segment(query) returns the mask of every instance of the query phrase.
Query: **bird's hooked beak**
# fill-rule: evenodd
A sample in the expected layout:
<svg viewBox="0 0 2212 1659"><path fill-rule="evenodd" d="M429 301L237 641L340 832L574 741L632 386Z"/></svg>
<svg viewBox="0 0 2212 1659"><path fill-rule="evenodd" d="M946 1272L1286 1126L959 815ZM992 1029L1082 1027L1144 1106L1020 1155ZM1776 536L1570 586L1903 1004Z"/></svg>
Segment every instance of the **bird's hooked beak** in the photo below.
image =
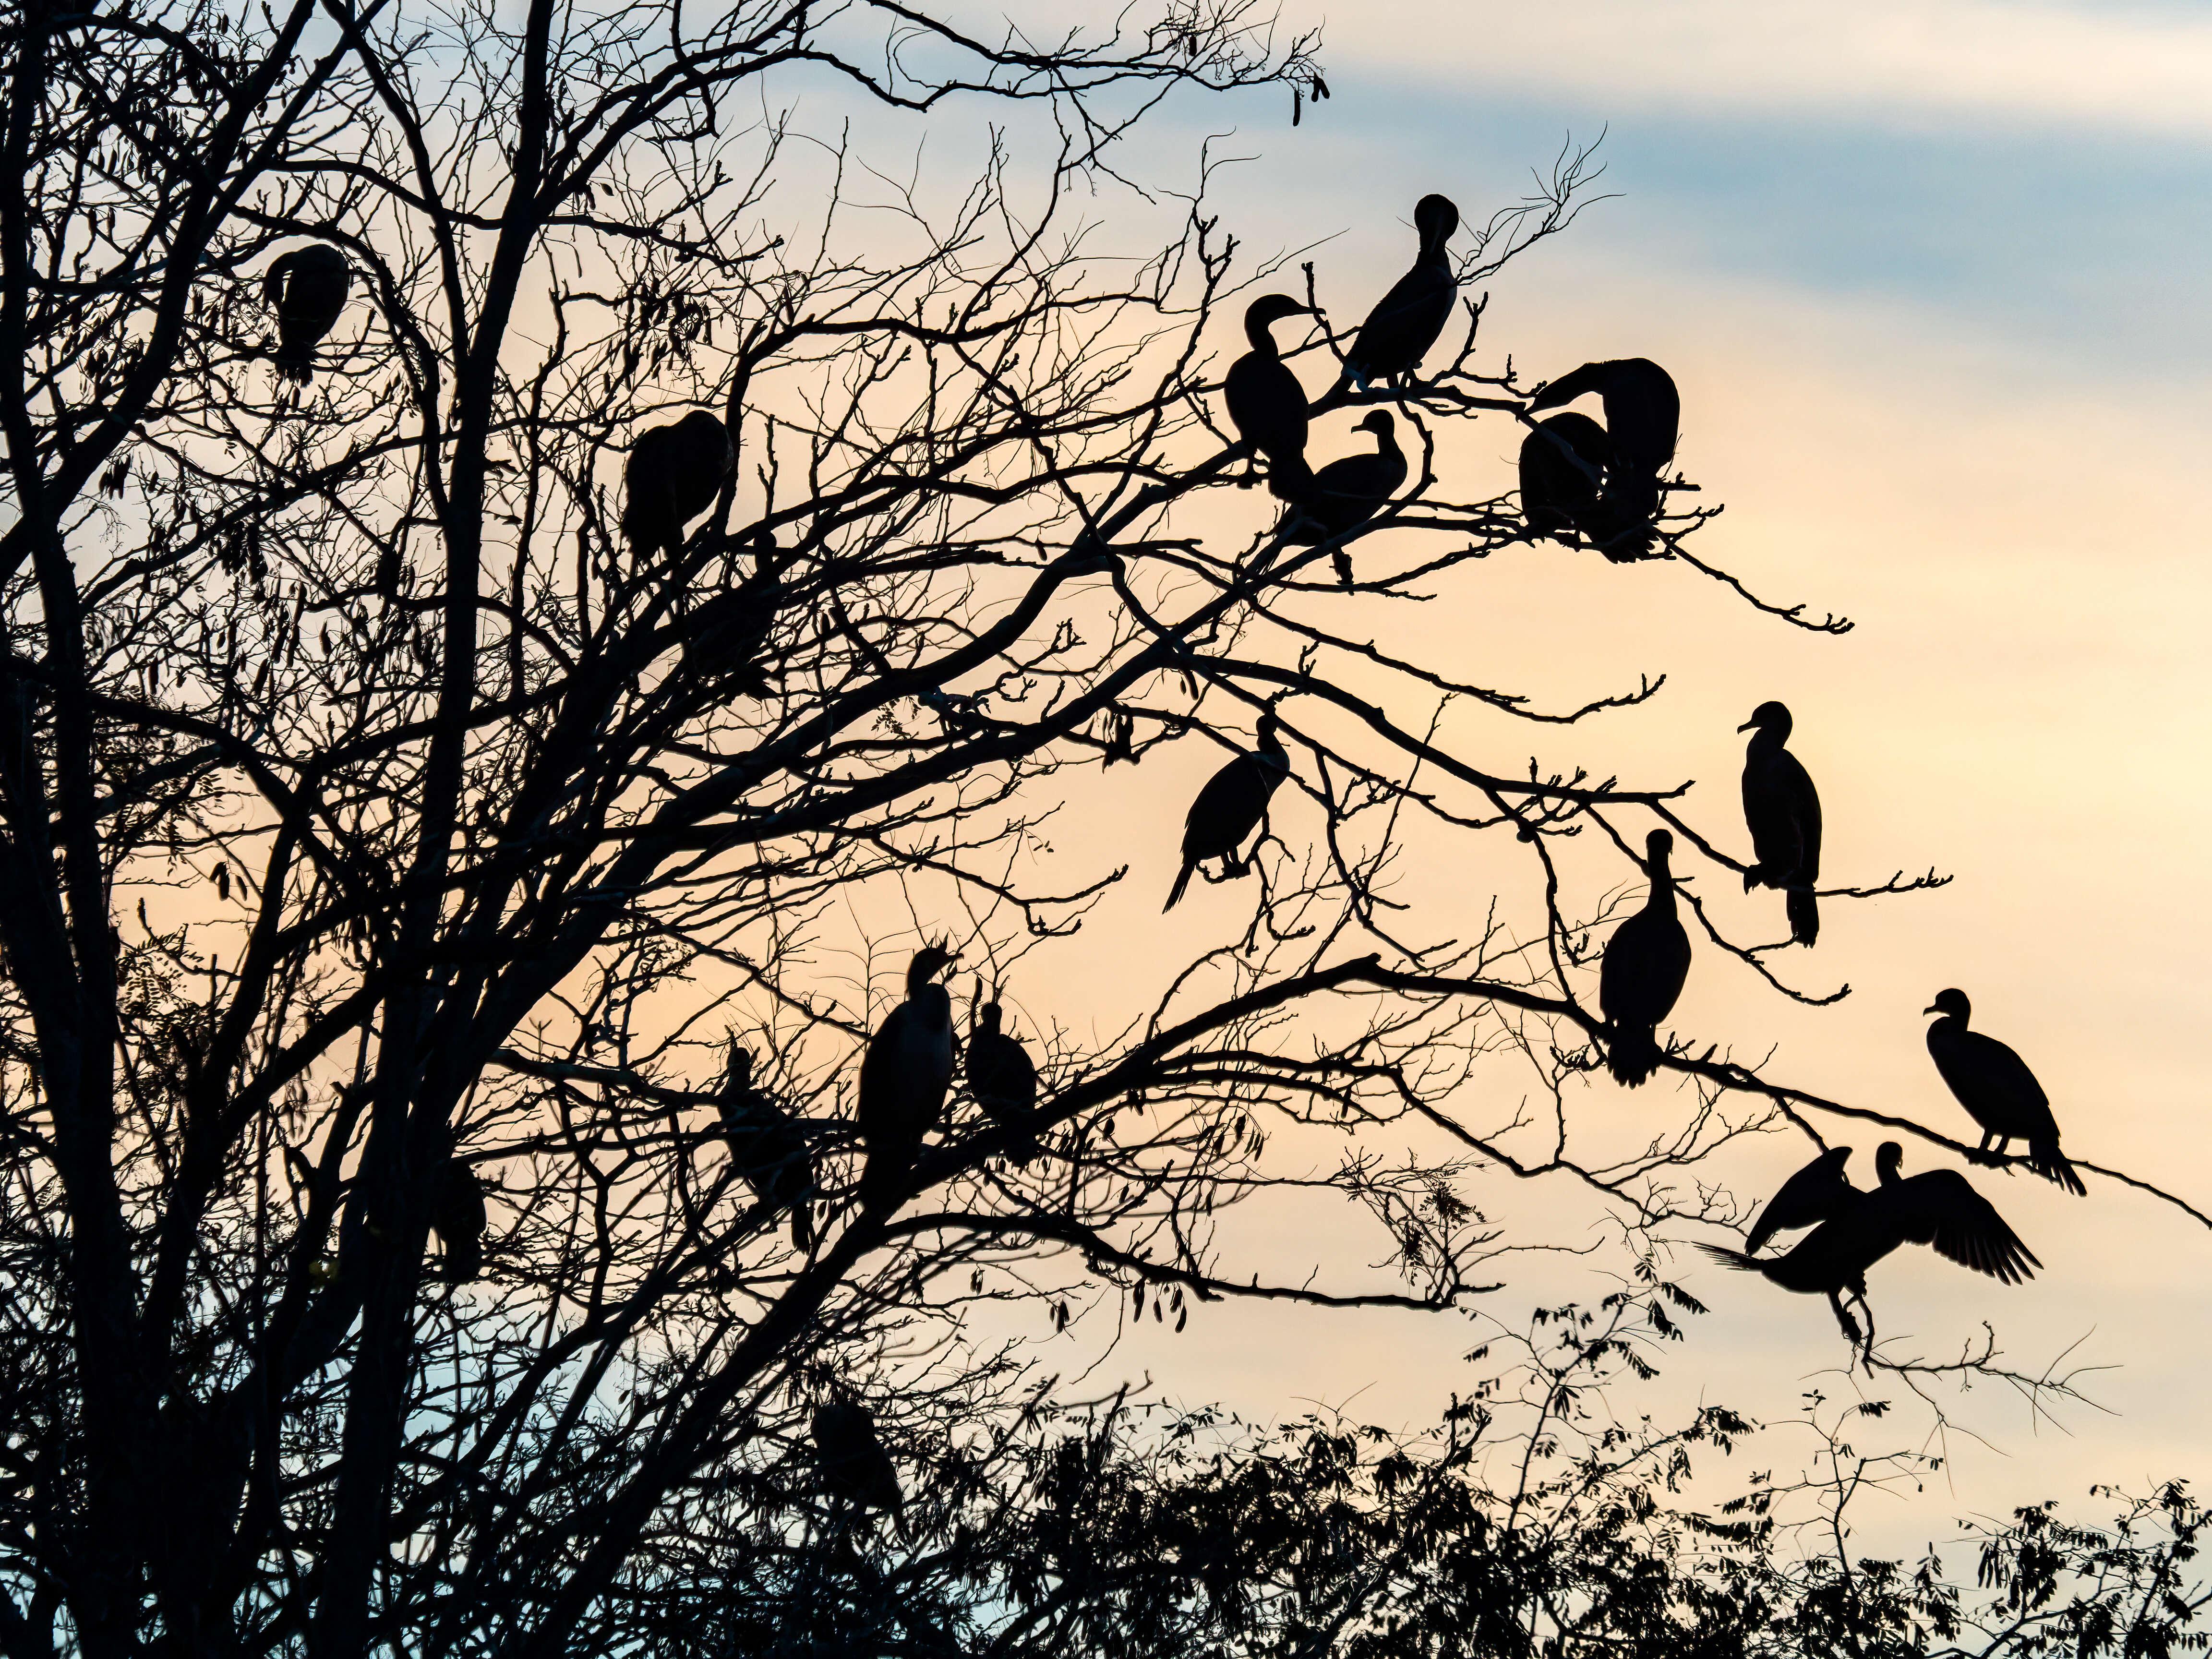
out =
<svg viewBox="0 0 2212 1659"><path fill-rule="evenodd" d="M1745 722L1736 728L1738 732L1753 730L1758 727L1759 723L1755 719Z"/></svg>
<svg viewBox="0 0 2212 1659"><path fill-rule="evenodd" d="M1938 1013L1942 1012L1938 1006L1932 1005L1923 1010L1923 1014L1930 1014Z"/></svg>

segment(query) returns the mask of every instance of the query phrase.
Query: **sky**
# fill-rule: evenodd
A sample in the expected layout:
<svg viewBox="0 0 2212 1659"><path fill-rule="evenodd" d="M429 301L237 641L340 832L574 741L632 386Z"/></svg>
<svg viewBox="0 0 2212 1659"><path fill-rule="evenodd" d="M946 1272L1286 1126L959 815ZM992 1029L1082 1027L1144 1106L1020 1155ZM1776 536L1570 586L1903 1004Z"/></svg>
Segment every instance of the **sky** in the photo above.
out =
<svg viewBox="0 0 2212 1659"><path fill-rule="evenodd" d="M2212 276L2212 6L2099 8L1922 1L1844 8L1735 0L1589 0L1567 6L1376 0L1337 12L1288 0L1285 27L1322 26L1333 98L1291 130L1280 99L1170 110L1146 143L1164 159L1210 135L1247 161L1217 181L1223 222L1256 249L1334 238L1318 257L1334 311L1355 316L1410 252L1412 201L1440 189L1473 218L1513 199L1566 141L1598 138L1612 199L1492 283L1486 332L1533 379L1613 356L1651 356L1683 388L1682 467L1729 509L1698 547L1763 592L1855 617L1850 635L1820 639L1750 615L1681 566L1607 567L1553 548L1492 560L1466 611L1413 623L1401 642L1458 650L1476 678L1565 697L1667 672L1660 701L1566 736L1467 729L1508 768L1534 750L1648 781L1701 781L1692 810L1717 831L1735 830L1736 725L1768 696L1787 701L1826 808L1830 878L1867 881L1936 866L1957 879L1938 894L1826 908L1818 951L1784 964L1804 983L1854 993L1828 1011L1794 1009L1720 966L1693 973L1677 1027L1776 1049L1773 1073L1835 1097L1970 1134L1926 1058L1920 1009L1951 984L1973 995L1977 1024L2022 1049L2050 1091L2070 1153L2146 1176L2212 1209L2212 1163L2201 1127L2212 995L2196 939L2212 896L2204 866L2206 654L2207 277ZM2084 1405L2040 1419L2003 1388L1949 1397L1944 1480L1861 1521L1867 1546L1902 1549L2047 1496L2096 1514L2086 1488L2212 1474L2203 1292L2212 1231L2100 1180L2084 1200L2025 1177L1974 1174L2046 1267L2010 1290L1910 1249L1872 1276L1884 1332L1940 1360L1993 1323L2013 1361L2095 1365ZM1393 1426L1431 1422L1467 1373L1463 1321L1212 1310L1182 1338L1133 1337L1109 1362L1179 1401L1220 1400L1262 1421L1328 1405ZM1711 1308L1644 1409L1717 1398L1779 1421L1806 1391L1898 1393L1849 1379L1826 1308L1680 1253L1674 1267ZM1534 1264L1491 1304L1509 1322L1541 1293L1592 1297L1609 1287L1584 1265ZM1730 1155L1720 1172L1756 1200L1804 1158L1802 1144L1778 1139ZM1241 1247L1328 1258L1311 1213L1247 1217ZM1091 951L1149 949L1151 920L1101 923ZM1193 790L1212 763L1196 752L1158 767L1155 788ZM1484 434L1503 489L1516 437ZM1870 1182L1875 1135L1860 1132L1856 1176Z"/></svg>

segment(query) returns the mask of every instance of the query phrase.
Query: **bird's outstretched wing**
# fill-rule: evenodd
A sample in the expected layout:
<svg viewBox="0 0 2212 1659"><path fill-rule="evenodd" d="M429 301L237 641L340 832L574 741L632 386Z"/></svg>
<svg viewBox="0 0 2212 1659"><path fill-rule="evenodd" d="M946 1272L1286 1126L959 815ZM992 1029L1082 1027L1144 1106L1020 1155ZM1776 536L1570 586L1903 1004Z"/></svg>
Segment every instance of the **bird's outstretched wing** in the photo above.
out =
<svg viewBox="0 0 2212 1659"><path fill-rule="evenodd" d="M2031 1278L2041 1264L1989 1202L1956 1170L1930 1170L1886 1187L1871 1195L1908 1240L1929 1245L1946 1258L2008 1284Z"/></svg>

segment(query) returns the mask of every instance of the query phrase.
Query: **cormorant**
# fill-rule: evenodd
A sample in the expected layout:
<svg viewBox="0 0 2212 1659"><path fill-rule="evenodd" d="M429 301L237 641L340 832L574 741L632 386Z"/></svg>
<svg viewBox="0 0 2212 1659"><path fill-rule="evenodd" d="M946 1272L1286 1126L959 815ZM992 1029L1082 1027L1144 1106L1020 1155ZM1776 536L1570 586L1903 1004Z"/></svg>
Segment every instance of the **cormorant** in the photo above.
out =
<svg viewBox="0 0 2212 1659"><path fill-rule="evenodd" d="M1804 767L1785 747L1793 727L1791 714L1781 702L1764 702L1739 731L1753 731L1741 780L1742 799L1756 860L1744 873L1745 891L1760 884L1784 890L1793 940L1809 947L1815 943L1820 927L1815 885L1819 873L1822 823L1818 793Z"/></svg>
<svg viewBox="0 0 2212 1659"><path fill-rule="evenodd" d="M856 1508L889 1512L903 1522L903 1499L895 1466L880 1439L874 1419L866 1407L848 1399L832 1398L819 1403L812 1415L811 1431L817 1451L817 1471L823 1487L832 1496L844 1499Z"/></svg>
<svg viewBox="0 0 2212 1659"><path fill-rule="evenodd" d="M1269 330L1274 322L1293 315L1311 315L1311 308L1285 295L1273 293L1255 299L1246 309L1244 327L1251 349L1231 365L1224 381L1224 397L1229 416L1246 448L1267 457L1270 492L1285 501L1295 499L1313 476L1304 454L1308 432L1308 403L1300 381L1282 359Z"/></svg>
<svg viewBox="0 0 2212 1659"><path fill-rule="evenodd" d="M815 1175L808 1142L790 1114L752 1083L755 1055L732 1042L718 1109L734 1169L748 1182L762 1202L774 1208L790 1206L793 1244L802 1251L811 1251L813 1243L811 1197L815 1190Z"/></svg>
<svg viewBox="0 0 2212 1659"><path fill-rule="evenodd" d="M1798 1230L1832 1219L1859 1195L1843 1169L1854 1150L1847 1146L1826 1150L1793 1175L1762 1209L1746 1238L1745 1253L1754 1256L1777 1231Z"/></svg>
<svg viewBox="0 0 2212 1659"><path fill-rule="evenodd" d="M1617 926L1604 951L1601 964L1600 1005L1611 1029L1607 1058L1612 1076L1627 1086L1639 1086L1656 1073L1662 1057L1656 1034L1657 1025L1672 1010L1684 986L1692 957L1688 936L1676 913L1675 891L1668 865L1673 841L1668 831L1658 828L1647 836L1647 865L1651 887L1644 907Z"/></svg>
<svg viewBox="0 0 2212 1659"><path fill-rule="evenodd" d="M1578 526L1590 520L1598 505L1603 473L1613 453L1605 428L1586 416L1570 412L1546 419L1524 436L1518 462L1523 515L1529 535L1572 542Z"/></svg>
<svg viewBox="0 0 2212 1659"><path fill-rule="evenodd" d="M1358 423L1354 431L1372 431L1376 436L1377 448L1373 453L1354 454L1329 462L1315 473L1285 517L1279 532L1285 545L1316 546L1352 530L1378 512L1407 479L1407 461L1395 437L1395 421L1388 410L1373 410ZM1353 579L1348 550L1340 546L1333 550L1333 563L1341 582L1348 586Z"/></svg>
<svg viewBox="0 0 2212 1659"><path fill-rule="evenodd" d="M471 1282L482 1273L489 1220L483 1184L469 1164L457 1155L449 1157L440 1168L432 1197L431 1225L443 1245L445 1277L453 1283Z"/></svg>
<svg viewBox="0 0 2212 1659"><path fill-rule="evenodd" d="M344 254L327 244L313 243L283 254L271 264L263 277L262 292L265 305L276 314L279 342L273 359L281 374L303 386L311 380L315 348L337 322L348 298L351 272Z"/></svg>
<svg viewBox="0 0 2212 1659"><path fill-rule="evenodd" d="M1225 874L1238 866L1237 849L1261 823L1273 793L1288 775L1290 759L1279 737L1279 725L1271 710L1262 714L1256 728L1256 752L1239 756L1221 767L1203 787L1187 813L1181 868L1162 913L1172 909L1183 896L1194 870L1204 860L1221 858Z"/></svg>
<svg viewBox="0 0 2212 1659"><path fill-rule="evenodd" d="M1660 476L1674 457L1679 437L1680 399L1674 381L1663 368L1646 358L1634 358L1587 363L1545 386L1527 405L1529 413L1559 406L1593 392L1602 397L1612 454L1606 485L1585 531L1613 562L1629 562L1648 552L1651 539L1650 523L1660 509Z"/></svg>
<svg viewBox="0 0 2212 1659"><path fill-rule="evenodd" d="M770 686L757 662L786 595L781 576L783 567L771 535L756 534L757 557L754 568L742 583L708 599L691 614L684 629L682 662L688 672L748 696L767 696Z"/></svg>
<svg viewBox="0 0 2212 1659"><path fill-rule="evenodd" d="M893 1207L902 1195L905 1183L926 1136L939 1122L953 1072L954 1044L949 993L933 979L956 956L943 946L932 944L913 956L906 977L906 998L888 1013L868 1043L860 1072L857 1109L859 1130L868 1155L860 1182L862 1202L870 1209Z"/></svg>
<svg viewBox="0 0 2212 1659"><path fill-rule="evenodd" d="M1362 392L1376 379L1396 384L1413 375L1450 318L1457 286L1445 245L1459 227L1459 212L1449 198L1430 193L1418 202L1413 217L1419 240L1416 261L1377 304L1364 323L1345 362L1346 374Z"/></svg>
<svg viewBox="0 0 2212 1659"><path fill-rule="evenodd" d="M684 526L712 507L723 485L735 471L735 450L723 422L706 410L694 410L678 422L649 428L636 437L624 468L626 501L622 526L634 550L641 555L659 548L672 559L679 554L684 540Z"/></svg>
<svg viewBox="0 0 2212 1659"><path fill-rule="evenodd" d="M1018 1164L1027 1165L1042 1150L1030 1128L1035 1120L1038 1079L1036 1064L1021 1043L1001 1030L1002 1007L995 997L977 1006L965 1056L966 1079L977 1103L993 1121L1019 1133L1007 1153Z"/></svg>
<svg viewBox="0 0 2212 1659"><path fill-rule="evenodd" d="M1843 1304L1846 1290L1865 1307L1865 1272L1905 1242L1928 1244L1950 1260L2008 1283L2021 1282L2041 1265L1989 1202L1957 1171L1938 1169L1899 1180L1900 1145L1887 1141L1875 1155L1881 1184L1870 1193L1856 1193L1814 1232L1782 1256L1765 1258L1711 1244L1699 1246L1713 1259L1732 1267L1759 1273L1786 1290L1826 1295L1848 1340L1861 1341L1861 1328Z"/></svg>
<svg viewBox="0 0 2212 1659"><path fill-rule="evenodd" d="M2026 1062L2008 1044L1968 1028L1972 1006L1965 992L1954 988L1943 990L1924 1012L1942 1015L1927 1030L1926 1044L1939 1072L1954 1096L1983 1130L1980 1151L1994 1162L2002 1159L2011 1139L2026 1139L2031 1147L2026 1162L2034 1172L2078 1195L2086 1194L2085 1186L2060 1149L2059 1132L2044 1091Z"/></svg>

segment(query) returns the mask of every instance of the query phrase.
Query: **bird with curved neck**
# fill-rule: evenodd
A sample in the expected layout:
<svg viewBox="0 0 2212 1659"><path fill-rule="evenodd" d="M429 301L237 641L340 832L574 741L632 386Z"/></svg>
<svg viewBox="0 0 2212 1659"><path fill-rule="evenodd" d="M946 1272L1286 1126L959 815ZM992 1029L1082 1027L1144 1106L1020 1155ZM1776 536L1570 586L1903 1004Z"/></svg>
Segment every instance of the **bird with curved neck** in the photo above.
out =
<svg viewBox="0 0 2212 1659"><path fill-rule="evenodd" d="M262 280L263 300L278 319L278 343L272 357L280 374L301 386L312 380L316 347L340 319L348 297L350 278L349 265L340 250L319 242L291 251L273 262Z"/></svg>
<svg viewBox="0 0 2212 1659"><path fill-rule="evenodd" d="M860 1187L862 1203L869 1211L893 1209L907 1194L908 1179L925 1139L940 1119L953 1073L955 1050L950 994L934 978L957 957L942 945L930 945L915 954L907 970L905 999L889 1012L872 1037L863 1058L859 1081L857 1110L859 1132L867 1154Z"/></svg>
<svg viewBox="0 0 2212 1659"><path fill-rule="evenodd" d="M1172 909L1183 896L1193 872L1204 860L1221 859L1224 879L1242 868L1237 851L1262 822L1273 792L1289 775L1289 757L1279 738L1280 726L1272 710L1262 714L1256 729L1256 751L1237 757L1220 768L1203 787L1187 813L1180 870L1162 913Z"/></svg>
<svg viewBox="0 0 2212 1659"><path fill-rule="evenodd" d="M1524 521L1531 539L1547 537L1572 544L1582 524L1591 520L1598 506L1604 471L1611 458L1611 443L1603 428L1586 416L1569 411L1539 422L1524 437L1519 456L1519 479Z"/></svg>
<svg viewBox="0 0 2212 1659"><path fill-rule="evenodd" d="M1887 1141L1875 1154L1880 1185L1871 1192L1860 1192L1844 1182L1844 1195L1831 1194L1832 1214L1805 1239L1780 1256L1766 1258L1708 1243L1699 1246L1710 1257L1732 1268L1759 1273L1786 1291L1827 1296L1847 1340L1872 1344L1872 1321L1866 1302L1866 1270L1907 1242L1926 1244L1948 1259L2008 1284L2024 1281L2041 1265L1991 1205L1956 1170L1938 1170L1900 1179L1901 1145ZM1848 1291L1868 1317L1864 1333L1844 1304Z"/></svg>
<svg viewBox="0 0 2212 1659"><path fill-rule="evenodd" d="M1653 538L1652 522L1661 508L1662 471L1673 459L1679 441L1680 395L1670 374L1650 359L1632 358L1587 363L1544 386L1525 406L1529 413L1563 405L1593 392L1601 398L1611 455L1600 501L1587 516L1586 532L1612 562L1630 562L1647 555Z"/></svg>
<svg viewBox="0 0 2212 1659"><path fill-rule="evenodd" d="M1247 308L1243 325L1250 349L1233 363L1224 380L1223 392L1227 412L1246 451L1267 457L1270 492L1284 501L1294 500L1313 477L1304 454L1308 435L1308 401L1297 377L1283 360L1271 331L1273 323L1294 316L1312 314L1310 307L1286 295L1273 293L1255 299Z"/></svg>
<svg viewBox="0 0 2212 1659"><path fill-rule="evenodd" d="M1408 463L1395 435L1395 419L1387 410L1373 410L1353 429L1374 433L1378 446L1373 453L1349 455L1330 462L1314 473L1279 527L1279 538L1286 545L1317 546L1347 534L1376 515L1407 479ZM1347 549L1340 544L1331 550L1334 567L1343 586L1352 585L1352 570Z"/></svg>
<svg viewBox="0 0 2212 1659"><path fill-rule="evenodd" d="M1972 1005L1963 990L1944 989L1923 1012L1941 1015L1926 1030L1928 1051L1947 1085L1983 1131L1979 1153L1993 1163L2003 1162L2011 1139L2022 1139L2028 1142L2027 1166L2038 1175L2080 1196L2087 1188L2060 1147L2059 1131L2045 1091L2023 1059L2006 1043L1970 1028Z"/></svg>
<svg viewBox="0 0 2212 1659"><path fill-rule="evenodd" d="M1460 218L1455 204L1443 196L1431 193L1419 199L1413 212L1419 246L1413 264L1369 313L1345 360L1345 375L1363 392L1376 380L1400 385L1412 377L1450 318L1458 285L1445 245L1458 228Z"/></svg>
<svg viewBox="0 0 2212 1659"><path fill-rule="evenodd" d="M1646 861L1651 888L1644 908L1621 922L1607 942L1601 963L1600 1005L1610 1028L1607 1060L1611 1074L1626 1086L1640 1086L1657 1071L1662 1057L1656 1027L1669 1015L1685 985L1691 960L1689 937L1677 914L1675 887L1668 864L1674 839L1663 828L1648 834Z"/></svg>
<svg viewBox="0 0 2212 1659"><path fill-rule="evenodd" d="M642 555L658 550L672 560L679 555L685 539L684 526L710 508L735 471L736 451L723 421L708 411L695 410L679 421L647 428L635 440L624 469L626 501L621 526L635 552Z"/></svg>
<svg viewBox="0 0 2212 1659"><path fill-rule="evenodd" d="M1036 1064L1020 1042L1002 1029L1003 1009L995 994L989 1000L981 1000L981 978L965 1057L967 1081L976 1103L995 1123L1015 1133L1006 1154L1017 1165L1026 1166L1043 1151L1032 1133L1039 1083Z"/></svg>
<svg viewBox="0 0 2212 1659"><path fill-rule="evenodd" d="M1794 942L1810 947L1818 939L1819 917L1815 885L1819 875L1822 825L1820 799L1808 771L1786 746L1793 728L1791 712L1778 701L1763 702L1738 732L1752 731L1741 782L1742 801L1756 860L1743 874L1746 892L1759 884L1784 890Z"/></svg>

